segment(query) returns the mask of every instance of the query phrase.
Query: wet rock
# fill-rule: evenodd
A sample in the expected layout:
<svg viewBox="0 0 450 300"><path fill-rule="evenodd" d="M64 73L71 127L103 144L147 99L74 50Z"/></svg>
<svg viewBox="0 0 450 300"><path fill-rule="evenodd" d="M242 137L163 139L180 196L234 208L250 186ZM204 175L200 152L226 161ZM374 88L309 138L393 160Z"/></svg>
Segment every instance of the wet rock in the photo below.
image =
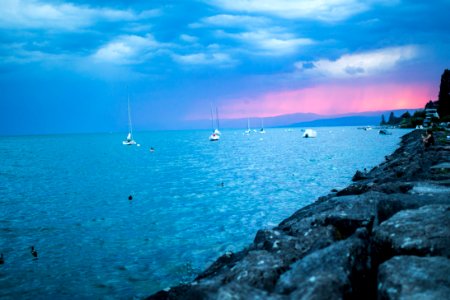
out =
<svg viewBox="0 0 450 300"><path fill-rule="evenodd" d="M411 183L405 182L394 182L392 183L386 183L373 186L371 190L379 192L388 194L401 193L406 193L410 191L415 186Z"/></svg>
<svg viewBox="0 0 450 300"><path fill-rule="evenodd" d="M356 172L352 178L352 181L358 181L370 178L366 175L368 174L364 172L358 170L357 172L356 170Z"/></svg>
<svg viewBox="0 0 450 300"><path fill-rule="evenodd" d="M370 186L369 186L365 184L353 184L348 187L341 190L337 192L337 196L355 195L359 195L364 193L370 190Z"/></svg>
<svg viewBox="0 0 450 300"><path fill-rule="evenodd" d="M223 272L230 269L235 265L237 261L241 260L247 254L247 250L244 250L237 253L230 252L226 253L220 257L209 267L203 272L198 275L196 279L197 280L207 277L209 277L218 274L219 272Z"/></svg>
<svg viewBox="0 0 450 300"><path fill-rule="evenodd" d="M146 298L146 300L155 300L178 299L183 299L190 300L203 299L207 299L207 294L203 291L196 289L191 285L181 285L165 290L160 291Z"/></svg>
<svg viewBox="0 0 450 300"><path fill-rule="evenodd" d="M279 300L284 299L282 296L271 294L263 290L259 289L243 284L232 282L232 283L225 285L218 290L216 294L210 294L208 299L219 299L246 300L250 299L261 300Z"/></svg>
<svg viewBox="0 0 450 300"><path fill-rule="evenodd" d="M318 226L314 227L308 227L301 235L291 236L280 230L259 230L253 243L250 247L251 249L268 251L279 257L283 262L283 267L286 268L291 264L301 258L314 251L327 247L335 241L335 230L330 226Z"/></svg>
<svg viewBox="0 0 450 300"><path fill-rule="evenodd" d="M374 258L377 263L381 263L390 258L396 255L443 256L450 257L450 205L428 205L418 209L408 210L402 210L383 223L374 230L373 242Z"/></svg>
<svg viewBox="0 0 450 300"><path fill-rule="evenodd" d="M427 257L405 256L397 256L382 264L379 268L378 277L378 299L387 299L391 300L398 299L448 299L450 292L450 260L443 257Z"/></svg>
<svg viewBox="0 0 450 300"><path fill-rule="evenodd" d="M270 253L264 250L258 250L254 251L250 251L247 256L240 261L223 277L222 281L226 283L231 282L235 282L239 284L243 284L263 290L271 291L279 277L287 268L287 267L283 260L278 256Z"/></svg>
<svg viewBox="0 0 450 300"><path fill-rule="evenodd" d="M356 299L360 297L364 298L365 293L370 290L365 283L369 273L367 242L361 239L355 237L347 240L338 242L328 247L310 254L292 265L290 270L284 273L280 278L275 288L277 294L285 295L292 299L342 299L347 298L351 295Z"/></svg>
<svg viewBox="0 0 450 300"><path fill-rule="evenodd" d="M435 189L433 193L421 194L415 194L415 188L413 188L409 194L389 194L384 197L380 197L377 207L377 219L378 223L383 222L391 217L398 212L403 210L420 208L420 207L432 204L450 204L450 197L445 193L436 193Z"/></svg>
<svg viewBox="0 0 450 300"><path fill-rule="evenodd" d="M318 227L327 227L333 232L335 240L341 240L346 238L353 234L358 228L365 227L370 231L377 213L377 206L379 201L386 198L386 195L378 193L371 192L363 195L335 197L323 203L314 204L298 211L292 216L281 223L277 228L293 236L304 236L307 232L312 231Z"/></svg>

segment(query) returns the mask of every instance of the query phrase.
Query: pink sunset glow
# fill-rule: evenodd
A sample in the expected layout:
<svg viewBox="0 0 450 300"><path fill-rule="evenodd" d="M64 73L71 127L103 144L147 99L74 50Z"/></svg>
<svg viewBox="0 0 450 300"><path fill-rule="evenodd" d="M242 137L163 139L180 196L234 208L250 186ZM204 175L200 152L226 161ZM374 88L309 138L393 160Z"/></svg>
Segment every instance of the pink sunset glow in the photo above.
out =
<svg viewBox="0 0 450 300"><path fill-rule="evenodd" d="M432 99L436 98L437 92L434 86L421 83L407 85L391 84L347 85L325 85L295 90L268 93L256 98L242 98L230 100L220 108L222 117L228 119L254 117L268 117L286 114L299 113L314 113L322 115L332 115L370 111L389 110L424 107L425 103Z"/></svg>

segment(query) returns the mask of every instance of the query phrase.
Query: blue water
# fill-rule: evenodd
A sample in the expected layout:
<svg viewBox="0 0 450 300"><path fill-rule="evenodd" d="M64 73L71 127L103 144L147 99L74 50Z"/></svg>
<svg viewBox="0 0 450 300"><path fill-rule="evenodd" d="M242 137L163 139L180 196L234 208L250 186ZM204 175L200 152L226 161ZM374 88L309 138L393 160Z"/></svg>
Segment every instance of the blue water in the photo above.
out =
<svg viewBox="0 0 450 300"><path fill-rule="evenodd" d="M0 298L67 299L129 299L147 296L160 289L193 279L197 273L226 251L238 251L251 242L258 228L271 228L296 211L332 189L346 187L357 169L370 168L383 161L384 156L394 151L405 131L395 130L391 136L380 136L376 130L364 131L351 127L317 128L317 139L301 139L301 130L269 129L265 135L257 133L245 137L242 130L224 131L220 142L208 142L209 131L137 132L135 138L141 147L125 146L121 144L124 134L108 134L8 137L0 137L0 251L5 255L5 264L0 265ZM33 260L30 251L31 244L35 246L39 254L38 260ZM155 152L150 152L149 147L155 147Z"/></svg>

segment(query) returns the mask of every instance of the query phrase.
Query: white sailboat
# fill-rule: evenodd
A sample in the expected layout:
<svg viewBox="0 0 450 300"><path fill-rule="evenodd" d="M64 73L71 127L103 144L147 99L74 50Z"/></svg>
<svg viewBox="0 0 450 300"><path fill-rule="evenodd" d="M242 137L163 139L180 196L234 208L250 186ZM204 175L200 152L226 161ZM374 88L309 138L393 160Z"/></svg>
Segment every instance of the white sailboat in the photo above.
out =
<svg viewBox="0 0 450 300"><path fill-rule="evenodd" d="M250 125L250 121L248 117L247 122L247 129L244 133L247 135L249 135L251 132Z"/></svg>
<svg viewBox="0 0 450 300"><path fill-rule="evenodd" d="M216 127L214 131L214 133L220 136L221 134L220 130L219 129L220 125L219 127L219 118L218 109L216 106Z"/></svg>
<svg viewBox="0 0 450 300"><path fill-rule="evenodd" d="M212 141L219 141L220 139L220 134L221 134L218 128L218 114L217 107L216 110L217 124L217 128L215 128L213 111L212 104L211 106L211 123L213 132L212 133L209 137L209 140Z"/></svg>
<svg viewBox="0 0 450 300"><path fill-rule="evenodd" d="M127 134L126 140L123 141L123 145L134 145L138 144L134 141L132 134L132 126L131 117L130 106L129 95L128 97L128 125L129 129L128 136Z"/></svg>
<svg viewBox="0 0 450 300"><path fill-rule="evenodd" d="M265 134L266 132L264 128L263 119L262 117L261 120L261 127L260 132L261 134Z"/></svg>

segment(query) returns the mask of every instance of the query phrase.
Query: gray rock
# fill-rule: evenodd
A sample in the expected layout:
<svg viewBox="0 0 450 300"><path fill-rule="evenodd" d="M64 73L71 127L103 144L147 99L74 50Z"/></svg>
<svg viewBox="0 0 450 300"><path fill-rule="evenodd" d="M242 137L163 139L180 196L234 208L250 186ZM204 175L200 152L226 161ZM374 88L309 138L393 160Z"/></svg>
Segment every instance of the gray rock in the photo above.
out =
<svg viewBox="0 0 450 300"><path fill-rule="evenodd" d="M440 299L448 299L450 294L450 260L443 257L427 257L405 256L397 256L382 264L379 268L378 277L378 299L400 300L401 299L431 299L435 300Z"/></svg>
<svg viewBox="0 0 450 300"><path fill-rule="evenodd" d="M437 204L433 205L424 206L418 209L408 210L402 210L383 223L374 230L373 239L373 247L376 263L380 263L396 255L441 256L450 257L450 205L441 205Z"/></svg>
<svg viewBox="0 0 450 300"><path fill-rule="evenodd" d="M370 186L366 184L353 184L337 192L337 196L355 195L359 195L369 191L370 190Z"/></svg>
<svg viewBox="0 0 450 300"><path fill-rule="evenodd" d="M390 194L385 197L380 197L378 202L377 209L377 219L378 223L383 222L398 212L402 210L411 209L416 209L426 205L435 204L446 204L450 205L450 198L447 193L442 193L437 190L430 190L425 194L417 194L415 187L417 185L423 185L419 182L413 184L413 189L407 194Z"/></svg>
<svg viewBox="0 0 450 300"><path fill-rule="evenodd" d="M360 298L364 298L364 294L371 289L364 283L369 282L368 277L369 271L367 241L355 237L342 241L338 242L326 248L317 251L305 257L292 265L290 270L284 273L280 278L275 288L275 293L285 295L291 299L340 299L352 297L356 299Z"/></svg>
<svg viewBox="0 0 450 300"><path fill-rule="evenodd" d="M254 251L250 251L246 257L241 260L223 276L222 282L235 282L238 284L243 284L263 290L271 292L280 275L287 270L287 266L283 260L278 256L270 253L264 250L256 250Z"/></svg>
<svg viewBox="0 0 450 300"><path fill-rule="evenodd" d="M366 173L367 172L363 172L358 170L357 172L356 170L356 172L352 178L352 181L358 181L362 180L367 179L369 178Z"/></svg>
<svg viewBox="0 0 450 300"><path fill-rule="evenodd" d="M315 203L298 211L289 218L283 221L276 229L281 230L292 236L304 236L305 233L317 227L324 227L331 226L329 230L334 230L335 240L342 240L352 235L359 227L365 227L370 230L377 213L377 208L378 202L382 199L387 199L386 195L379 193L371 193L360 195L353 195L349 196L335 197L321 203Z"/></svg>
<svg viewBox="0 0 450 300"><path fill-rule="evenodd" d="M197 276L196 280L200 280L200 279L213 276L221 272L224 272L230 269L240 260L246 255L248 251L246 249L237 253L230 252L226 253L220 257L210 266L204 271Z"/></svg>

